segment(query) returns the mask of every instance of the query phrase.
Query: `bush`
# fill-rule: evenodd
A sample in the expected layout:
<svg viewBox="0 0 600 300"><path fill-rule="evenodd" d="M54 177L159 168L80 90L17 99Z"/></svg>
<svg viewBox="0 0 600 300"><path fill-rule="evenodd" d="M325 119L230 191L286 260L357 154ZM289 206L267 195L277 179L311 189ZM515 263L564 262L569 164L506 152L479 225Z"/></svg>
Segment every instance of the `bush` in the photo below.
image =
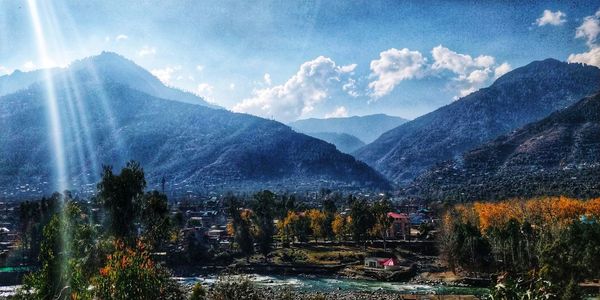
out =
<svg viewBox="0 0 600 300"><path fill-rule="evenodd" d="M170 273L165 269L151 260L150 255L142 244L138 243L136 248L127 247L123 242L117 241L115 245L116 251L107 257L106 265L100 269L98 276L94 277L92 281L94 285L97 298L102 299L184 299L184 294L180 287L171 277Z"/></svg>
<svg viewBox="0 0 600 300"><path fill-rule="evenodd" d="M247 277L224 277L219 279L210 292L208 298L212 300L264 300L266 297Z"/></svg>
<svg viewBox="0 0 600 300"><path fill-rule="evenodd" d="M193 286L190 298L190 300L205 300L206 298L206 291L203 286L199 283L197 283Z"/></svg>

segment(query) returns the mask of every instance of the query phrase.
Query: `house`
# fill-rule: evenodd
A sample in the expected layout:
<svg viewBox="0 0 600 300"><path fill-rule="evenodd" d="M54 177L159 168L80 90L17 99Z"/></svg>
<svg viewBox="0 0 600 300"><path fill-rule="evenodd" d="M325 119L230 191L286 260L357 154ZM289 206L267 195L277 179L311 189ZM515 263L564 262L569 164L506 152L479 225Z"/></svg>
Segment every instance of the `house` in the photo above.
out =
<svg viewBox="0 0 600 300"><path fill-rule="evenodd" d="M364 261L364 266L370 268L374 268L388 270L395 270L399 268L400 268L399 262L394 258L369 257L367 257Z"/></svg>
<svg viewBox="0 0 600 300"><path fill-rule="evenodd" d="M399 238L406 239L406 237L410 235L410 220L407 214L403 213L388 212L387 216L393 220L393 221L387 233L387 237L392 238Z"/></svg>

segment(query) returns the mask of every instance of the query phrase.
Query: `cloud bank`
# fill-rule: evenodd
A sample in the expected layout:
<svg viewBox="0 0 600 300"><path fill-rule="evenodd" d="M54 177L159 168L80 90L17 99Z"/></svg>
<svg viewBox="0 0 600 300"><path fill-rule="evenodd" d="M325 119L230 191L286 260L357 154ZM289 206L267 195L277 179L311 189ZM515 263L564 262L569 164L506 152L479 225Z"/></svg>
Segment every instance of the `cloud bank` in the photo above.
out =
<svg viewBox="0 0 600 300"><path fill-rule="evenodd" d="M268 118L275 118L284 122L288 122L293 121L314 110L317 105L325 101L332 93L342 91L342 86L347 83L348 76L354 69L354 67L348 66L338 66L331 58L320 56L313 60L303 63L300 67L297 73L287 80L284 84L271 86L265 88L255 89L251 97L243 100L234 106L232 110L238 112L244 112Z"/></svg>

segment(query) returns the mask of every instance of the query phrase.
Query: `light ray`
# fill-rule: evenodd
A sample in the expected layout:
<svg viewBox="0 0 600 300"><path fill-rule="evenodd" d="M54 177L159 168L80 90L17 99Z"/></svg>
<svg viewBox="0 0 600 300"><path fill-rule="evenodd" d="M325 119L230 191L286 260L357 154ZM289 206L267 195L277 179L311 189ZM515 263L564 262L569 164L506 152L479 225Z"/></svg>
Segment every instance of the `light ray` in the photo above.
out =
<svg viewBox="0 0 600 300"><path fill-rule="evenodd" d="M104 161L100 162L100 156L90 147L90 153L95 160L91 163L97 165L91 169L94 169L96 177L100 175L99 170L100 164L112 163L117 164L122 164L129 159L128 149L125 145L123 138L119 133L117 121L115 117L114 111L111 106L109 97L105 90L106 86L95 67L94 63L87 63L81 71L88 72L90 77L90 81L97 89L94 96L98 99L99 109L105 117L109 130L112 134L112 139L116 148L117 157L108 158L112 161ZM67 9L62 2L56 2L57 9L61 11L61 24L71 29L70 43L70 48L77 48L79 53L90 53L89 49L87 49L78 32L76 24ZM79 113L85 120L81 123L90 125L87 120L86 113L85 104L82 97L76 97ZM79 94L79 85L84 83L80 82L74 74L69 74L70 84L76 91L76 95ZM50 5L47 10L53 13L49 13L49 18L52 19L52 23L57 24L56 15L53 11L55 5ZM96 141L91 139L87 141Z"/></svg>
<svg viewBox="0 0 600 300"><path fill-rule="evenodd" d="M48 51L43 29L41 23L37 4L35 0L29 0L27 1L35 36L35 38L39 59L43 67L44 81L47 105L48 106L49 134L51 138L52 150L55 161L54 165L56 180L56 190L61 191L67 190L68 184L66 170L62 128L54 84L51 72L47 67L52 64L48 55Z"/></svg>

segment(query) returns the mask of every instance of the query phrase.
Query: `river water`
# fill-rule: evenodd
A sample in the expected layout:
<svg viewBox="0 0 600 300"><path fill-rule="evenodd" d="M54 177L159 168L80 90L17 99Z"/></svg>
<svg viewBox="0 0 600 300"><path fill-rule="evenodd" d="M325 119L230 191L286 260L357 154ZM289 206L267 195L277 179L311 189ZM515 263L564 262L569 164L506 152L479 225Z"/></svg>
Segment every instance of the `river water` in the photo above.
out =
<svg viewBox="0 0 600 300"><path fill-rule="evenodd" d="M414 284L397 282L384 282L344 278L338 278L314 276L302 276L298 275L290 276L282 276L274 275L270 276L258 275L243 275L260 286L270 286L280 288L285 286L298 291L323 292L324 293L338 291L379 291L404 294L448 294L465 295L484 295L488 290L484 288L480 288L457 286ZM211 285L218 280L218 276L204 276L200 277L180 277L176 278L181 284L192 285L199 282L205 285Z"/></svg>

